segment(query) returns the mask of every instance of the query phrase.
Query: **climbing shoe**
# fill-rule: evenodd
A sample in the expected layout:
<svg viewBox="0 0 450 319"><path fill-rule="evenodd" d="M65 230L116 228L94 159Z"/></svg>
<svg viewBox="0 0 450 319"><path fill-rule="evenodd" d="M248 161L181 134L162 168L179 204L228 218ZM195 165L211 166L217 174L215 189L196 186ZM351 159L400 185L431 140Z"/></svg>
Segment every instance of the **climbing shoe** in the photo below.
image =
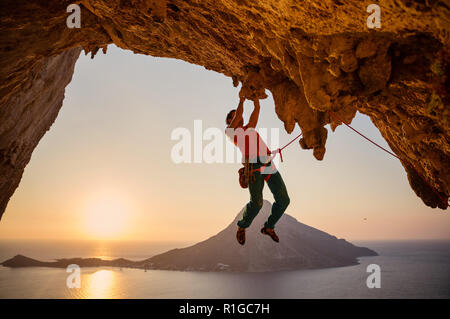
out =
<svg viewBox="0 0 450 319"><path fill-rule="evenodd" d="M237 240L239 244L244 245L245 243L245 228L238 227L237 233L236 236Z"/></svg>
<svg viewBox="0 0 450 319"><path fill-rule="evenodd" d="M272 240L278 243L279 242L279 238L276 234L274 230L275 229L266 228L268 227L264 227L261 229L261 233L269 236L273 239Z"/></svg>

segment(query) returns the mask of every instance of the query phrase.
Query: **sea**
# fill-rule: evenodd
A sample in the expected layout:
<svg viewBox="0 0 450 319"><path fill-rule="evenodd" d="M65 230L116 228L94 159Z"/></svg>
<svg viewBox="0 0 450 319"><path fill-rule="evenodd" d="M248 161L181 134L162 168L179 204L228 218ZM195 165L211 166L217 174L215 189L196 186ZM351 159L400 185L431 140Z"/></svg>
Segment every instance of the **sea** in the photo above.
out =
<svg viewBox="0 0 450 319"><path fill-rule="evenodd" d="M377 252L380 256L360 257L358 265L335 268L257 273L204 272L150 270L106 267L92 268L82 268L80 286L69 288L67 284L69 273L64 269L38 267L24 268L11 268L0 266L0 298L183 298L265 298L269 299L278 298L296 299L303 298L396 298L450 298L450 240L442 241L357 241L353 244L369 247ZM141 260L174 248L185 247L193 243L111 242L91 242L0 240L0 261L2 262L18 254L41 260L76 257L99 257L105 259L112 259L121 257L133 260ZM373 285L374 268L380 269L378 285Z"/></svg>

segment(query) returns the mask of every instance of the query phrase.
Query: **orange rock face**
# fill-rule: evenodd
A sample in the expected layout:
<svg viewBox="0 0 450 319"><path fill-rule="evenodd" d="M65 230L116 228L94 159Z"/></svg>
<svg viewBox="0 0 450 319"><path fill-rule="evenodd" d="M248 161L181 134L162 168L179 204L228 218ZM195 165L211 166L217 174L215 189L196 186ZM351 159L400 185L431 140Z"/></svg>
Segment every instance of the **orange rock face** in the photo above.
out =
<svg viewBox="0 0 450 319"><path fill-rule="evenodd" d="M19 181L34 148L53 122L63 101L65 86L70 82L74 65L81 48L93 55L111 43L136 53L181 59L230 76L230 84L243 83L241 94L251 98L264 98L266 89L272 93L277 113L290 133L297 123L304 133L299 145L304 149L313 149L313 155L320 160L326 155L325 147L328 131L323 127L330 123L333 130L339 123L328 115L330 110L349 123L358 111L369 116L405 167L411 187L426 205L446 209L450 186L449 107L448 87L450 20L450 1L428 1L388 0L378 1L381 8L381 29L367 28L367 3L357 0L329 0L315 1L273 0L261 1L239 0L107 0L81 0L81 28L69 29L66 25L68 1L54 0L27 1L3 0L0 5L0 213L4 210Z"/></svg>

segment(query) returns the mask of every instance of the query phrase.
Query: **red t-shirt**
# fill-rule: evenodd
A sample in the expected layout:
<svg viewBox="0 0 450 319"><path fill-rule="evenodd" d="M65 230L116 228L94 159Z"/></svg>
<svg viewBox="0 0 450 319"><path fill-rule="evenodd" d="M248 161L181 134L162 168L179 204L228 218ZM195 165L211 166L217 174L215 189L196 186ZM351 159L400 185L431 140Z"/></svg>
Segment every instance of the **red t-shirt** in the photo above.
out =
<svg viewBox="0 0 450 319"><path fill-rule="evenodd" d="M226 134L240 150L242 154L243 158L242 160L248 159L252 159L263 158L272 154L264 141L257 132L255 128L249 128L246 126L243 127L239 127L235 129L231 128L226 128Z"/></svg>

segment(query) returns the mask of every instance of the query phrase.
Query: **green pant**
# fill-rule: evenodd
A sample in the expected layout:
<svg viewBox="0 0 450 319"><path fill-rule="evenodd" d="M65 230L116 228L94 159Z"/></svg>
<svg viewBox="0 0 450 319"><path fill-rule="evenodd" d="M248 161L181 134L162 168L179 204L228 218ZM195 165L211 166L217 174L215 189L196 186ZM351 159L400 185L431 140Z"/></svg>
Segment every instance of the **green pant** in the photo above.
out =
<svg viewBox="0 0 450 319"><path fill-rule="evenodd" d="M272 174L267 182L268 186L274 197L274 204L273 202L271 213L264 225L267 228L274 229L276 223L280 219L290 202L286 187L280 173L277 171L276 173ZM259 212L263 204L263 190L265 178L267 176L258 171L253 173L255 178L254 182L249 184L250 199L249 203L245 207L242 219L237 224L239 227L246 228L250 226L253 220Z"/></svg>

